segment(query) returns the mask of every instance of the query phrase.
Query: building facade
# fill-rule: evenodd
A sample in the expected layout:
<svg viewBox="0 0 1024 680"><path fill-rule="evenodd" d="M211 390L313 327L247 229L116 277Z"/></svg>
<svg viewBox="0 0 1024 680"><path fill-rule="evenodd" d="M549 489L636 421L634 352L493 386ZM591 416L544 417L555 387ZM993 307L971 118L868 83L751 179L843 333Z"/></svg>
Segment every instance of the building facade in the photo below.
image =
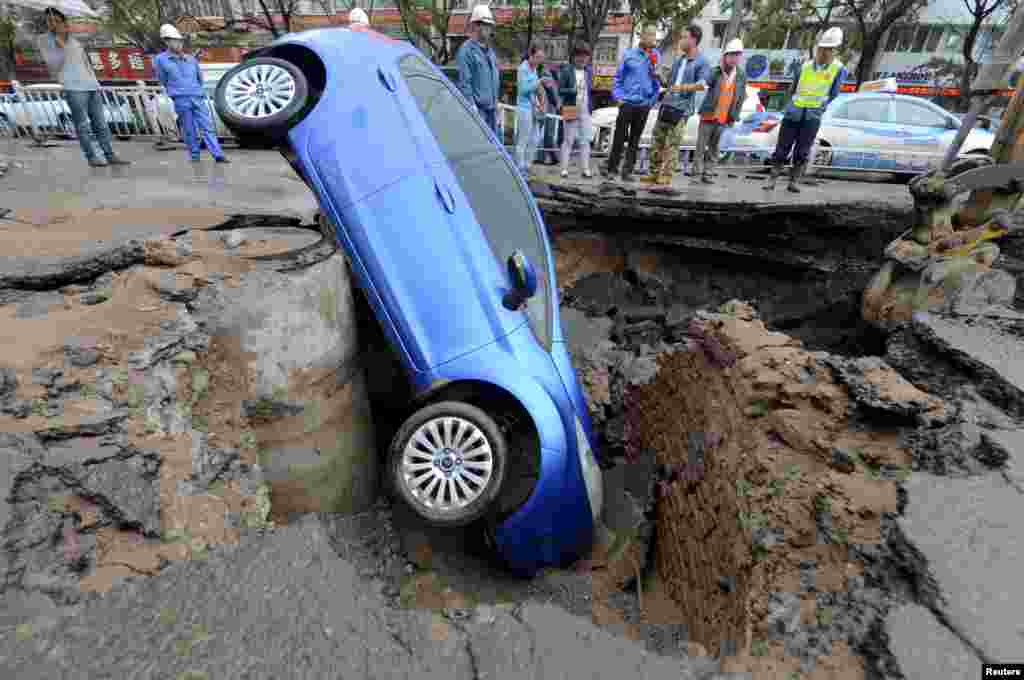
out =
<svg viewBox="0 0 1024 680"><path fill-rule="evenodd" d="M955 96L959 93L955 76L950 69L935 66L940 62L956 65L963 64L962 51L963 40L973 19L962 0L932 0L915 18L913 23L897 24L887 36L871 79L896 78L902 93L928 97ZM753 44L745 40L745 69L752 84L769 91L784 91L791 81L794 68L807 58L816 37L813 29L789 31L778 44ZM696 22L705 31L705 51L716 61L720 56L723 37L731 14L731 3L727 0L712 0ZM979 63L989 59L1002 34L1009 16L1005 12L994 15L983 25L974 49L974 60ZM853 22L844 22L840 17L831 24L842 27L848 37L856 32ZM856 66L858 55L854 54L847 64L851 72ZM843 89L853 91L855 84L848 81Z"/></svg>

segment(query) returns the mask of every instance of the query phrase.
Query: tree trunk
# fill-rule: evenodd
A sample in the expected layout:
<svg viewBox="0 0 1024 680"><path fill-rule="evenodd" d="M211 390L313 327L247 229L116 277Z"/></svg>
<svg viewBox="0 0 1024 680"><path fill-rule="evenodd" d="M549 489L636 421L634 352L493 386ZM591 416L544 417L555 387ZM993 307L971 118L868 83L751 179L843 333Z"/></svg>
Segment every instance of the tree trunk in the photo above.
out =
<svg viewBox="0 0 1024 680"><path fill-rule="evenodd" d="M745 0L733 0L732 12L723 37L722 46L723 50L728 42L734 38L739 37L741 25L745 10Z"/></svg>
<svg viewBox="0 0 1024 680"><path fill-rule="evenodd" d="M528 9L527 41L526 55L524 55L524 59L528 56L532 43L534 7L534 0L529 0Z"/></svg>

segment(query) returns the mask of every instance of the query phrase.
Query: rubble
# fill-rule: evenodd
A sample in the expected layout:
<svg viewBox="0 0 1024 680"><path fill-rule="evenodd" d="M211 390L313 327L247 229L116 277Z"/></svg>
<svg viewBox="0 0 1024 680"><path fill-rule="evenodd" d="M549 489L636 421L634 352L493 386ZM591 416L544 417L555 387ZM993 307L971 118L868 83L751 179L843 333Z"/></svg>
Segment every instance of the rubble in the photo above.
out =
<svg viewBox="0 0 1024 680"><path fill-rule="evenodd" d="M596 409L607 441L621 428L638 442L642 462L651 451L659 462L655 568L686 617L690 640L725 656L725 668L767 672L784 667L811 672L818 667L858 668L862 674L895 663L888 647L876 644L876 633L896 599L864 580L869 572L874 582L890 577L902 537L893 522L898 510L896 487L909 477L913 459L902 438L954 419L946 402L918 390L879 358L851 359L803 349L798 341L768 330L751 306L733 301L716 314L697 312L687 325L688 339L647 355L661 369L646 386L628 387L620 368L631 363L606 345L602 360L586 359L579 370L584 383L608 383L610 399ZM629 518L654 504L654 493L646 500L619 499L635 509L611 514ZM788 621L782 628L793 633L784 646L773 621ZM797 624L789 613L794 599L801 603ZM613 415L618 408L626 408L627 423ZM627 408L631 393L640 396L632 411ZM856 654L869 654L867 670ZM638 525L649 533L651 516ZM664 447L674 441L687 443L677 449ZM848 561L847 547L860 563Z"/></svg>

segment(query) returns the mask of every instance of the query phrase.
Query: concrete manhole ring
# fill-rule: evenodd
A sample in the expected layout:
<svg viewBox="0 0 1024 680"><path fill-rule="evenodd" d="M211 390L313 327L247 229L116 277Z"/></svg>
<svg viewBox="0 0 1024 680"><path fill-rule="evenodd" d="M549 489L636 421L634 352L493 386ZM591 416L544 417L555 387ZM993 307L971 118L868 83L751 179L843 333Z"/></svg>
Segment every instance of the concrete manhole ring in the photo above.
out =
<svg viewBox="0 0 1024 680"><path fill-rule="evenodd" d="M322 220L318 219L315 224L304 224L301 219L279 215L257 214L233 214L223 223L204 231L211 232L234 232L247 231L247 238L265 238L283 242L288 245L283 251L270 254L238 256L258 264L263 268L281 272L298 270L310 267L326 260L338 251L337 240L324 228ZM179 239L190 233L191 228L172 233L171 239Z"/></svg>

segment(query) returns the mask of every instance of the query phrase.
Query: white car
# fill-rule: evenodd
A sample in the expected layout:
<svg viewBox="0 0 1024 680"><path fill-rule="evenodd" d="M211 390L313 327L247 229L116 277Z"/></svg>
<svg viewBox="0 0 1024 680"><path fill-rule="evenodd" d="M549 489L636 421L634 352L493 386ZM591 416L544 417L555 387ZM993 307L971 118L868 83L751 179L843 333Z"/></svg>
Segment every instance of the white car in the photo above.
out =
<svg viewBox="0 0 1024 680"><path fill-rule="evenodd" d="M887 93L856 93L840 95L825 112L815 144L813 162L820 169L828 167L839 170L868 171L914 175L938 166L955 136L960 125L960 118L919 97ZM992 131L977 128L970 130L958 156L988 155L995 137ZM779 131L778 120L765 120L751 135L758 147L774 150Z"/></svg>
<svg viewBox="0 0 1024 680"><path fill-rule="evenodd" d="M593 111L592 116L592 134L591 141L596 151L603 152L610 150L613 133L619 109L618 107L606 107ZM765 111L759 100L759 89L748 85L746 92L746 97L740 115L741 120L747 118L752 114ZM682 146L696 147L697 133L699 125L699 115L695 113L687 121L683 135ZM641 145L650 145L653 141L653 133L660 107L656 106L650 112L640 141Z"/></svg>

